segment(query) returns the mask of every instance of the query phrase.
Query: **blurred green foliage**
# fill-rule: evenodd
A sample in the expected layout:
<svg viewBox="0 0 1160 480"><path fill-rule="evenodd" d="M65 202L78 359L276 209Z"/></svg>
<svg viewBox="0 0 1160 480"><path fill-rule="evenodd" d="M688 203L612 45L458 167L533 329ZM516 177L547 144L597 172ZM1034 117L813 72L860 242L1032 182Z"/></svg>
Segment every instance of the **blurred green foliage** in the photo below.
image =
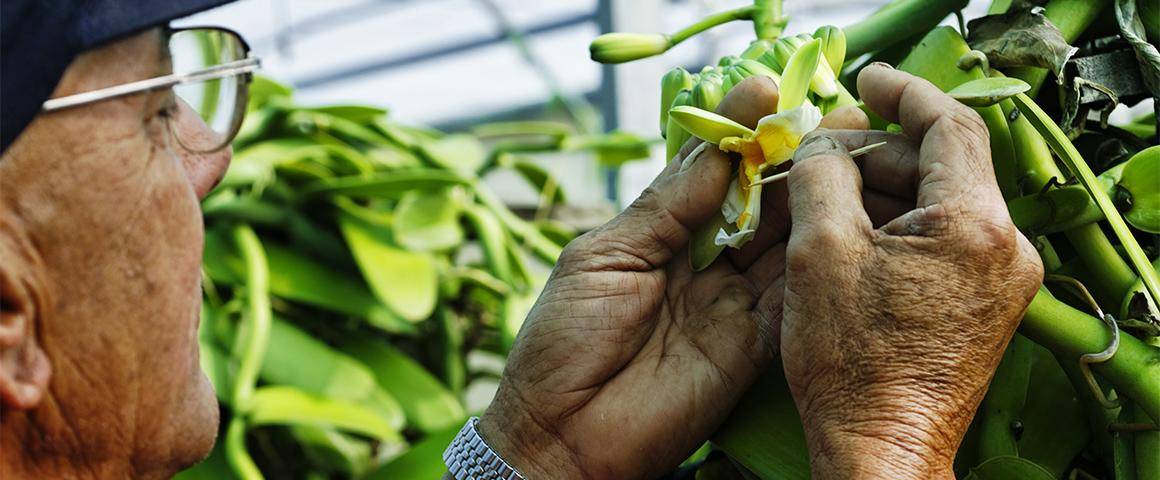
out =
<svg viewBox="0 0 1160 480"><path fill-rule="evenodd" d="M552 220L525 221L506 206L480 180L491 171L509 168L541 194L541 211L567 199L554 175L526 156L543 151L587 151L610 164L648 156L648 143L628 134L576 135L569 125L550 122L515 122L480 126L470 134L449 134L394 122L383 109L354 105L306 107L295 104L289 87L258 77L252 85L247 117L234 144L234 162L220 185L203 203L205 215L204 296L200 341L203 367L217 390L222 412L222 434L211 458L179 475L179 479L255 477L254 471L230 465L237 453L248 454L263 476L276 478L435 478L443 469L441 455L444 447L470 414L478 414L496 384L506 354L553 261L576 232ZM229 233L240 225L255 231L265 254L272 322L257 343L264 343L256 389L244 408L231 404L240 363L254 344L243 342L251 301L245 290L249 263ZM243 445L224 431L238 418L244 426Z"/></svg>

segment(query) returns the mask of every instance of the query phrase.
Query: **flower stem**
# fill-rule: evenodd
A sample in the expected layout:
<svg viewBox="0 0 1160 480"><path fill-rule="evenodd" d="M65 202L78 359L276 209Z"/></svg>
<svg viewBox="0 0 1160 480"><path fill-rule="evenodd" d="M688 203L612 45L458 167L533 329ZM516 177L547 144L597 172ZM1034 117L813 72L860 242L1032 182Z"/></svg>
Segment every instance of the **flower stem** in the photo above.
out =
<svg viewBox="0 0 1160 480"><path fill-rule="evenodd" d="M1135 281L1135 275L1126 262L1116 254L1114 248L1098 225L1094 223L1079 226L1064 233L1075 248L1084 265L1089 269L1094 277L1092 286L1100 291L1102 298L1121 299ZM1053 159L1051 151L1043 138L1025 116L1020 113L1013 102L1002 102L1000 105L1009 122L1023 192L1038 192L1054 178L1061 181L1066 178Z"/></svg>
<svg viewBox="0 0 1160 480"><path fill-rule="evenodd" d="M936 25L951 12L964 8L969 3L965 0L899 0L888 5L869 17L857 23L843 28L847 38L846 61L851 61L866 53L883 50L917 33L927 31Z"/></svg>
<svg viewBox="0 0 1160 480"><path fill-rule="evenodd" d="M1101 188L1094 174L1074 146L1049 116L1029 97L1020 93L1012 98L1019 109L1024 115L1041 134L1048 144L1093 198L1102 211L1116 236L1124 248L1131 263L1141 278L1151 298L1151 307L1155 308L1156 300L1160 298L1160 274L1155 270L1106 192ZM1129 282L1125 289L1132 287Z"/></svg>
<svg viewBox="0 0 1160 480"><path fill-rule="evenodd" d="M669 35L669 49L693 36L709 29L732 21L743 20L751 20L754 15L754 6L747 6L721 12L708 16L695 23Z"/></svg>
<svg viewBox="0 0 1160 480"><path fill-rule="evenodd" d="M1030 304L1019 327L1020 332L1037 343L1046 347L1062 358L1077 362L1081 355L1105 350L1113 334L1103 322L1056 299L1042 287ZM1114 356L1105 362L1092 364L1093 370L1113 385L1118 392L1130 398L1154 420L1160 419L1160 348L1149 345L1131 335L1121 335L1119 347Z"/></svg>
<svg viewBox="0 0 1160 480"><path fill-rule="evenodd" d="M783 14L783 0L754 0L752 19L756 36L760 40L775 40L781 35L788 21L788 17Z"/></svg>

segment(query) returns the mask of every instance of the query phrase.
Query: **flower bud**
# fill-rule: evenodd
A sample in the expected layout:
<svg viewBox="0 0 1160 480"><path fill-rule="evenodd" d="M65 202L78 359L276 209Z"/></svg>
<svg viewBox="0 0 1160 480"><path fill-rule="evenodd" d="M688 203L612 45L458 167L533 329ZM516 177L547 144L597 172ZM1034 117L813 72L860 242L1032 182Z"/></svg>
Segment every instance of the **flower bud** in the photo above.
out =
<svg viewBox="0 0 1160 480"><path fill-rule="evenodd" d="M720 115L700 108L688 106L674 107L670 112L670 118L691 134L709 143L718 144L724 139L730 137L745 137L753 135L753 131L746 127L732 120Z"/></svg>
<svg viewBox="0 0 1160 480"><path fill-rule="evenodd" d="M746 50L741 53L740 58L751 60L756 60L763 54L772 47L772 41L760 39L750 43Z"/></svg>
<svg viewBox="0 0 1160 480"><path fill-rule="evenodd" d="M669 37L660 34L623 33L617 32L602 35L593 40L590 45L590 55L593 60L602 63L621 63L664 53L670 46Z"/></svg>
<svg viewBox="0 0 1160 480"><path fill-rule="evenodd" d="M692 104L697 107L705 110L712 111L716 109L725 96L724 84L724 79L722 75L716 72L710 72L702 75L700 79L692 89Z"/></svg>
<svg viewBox="0 0 1160 480"><path fill-rule="evenodd" d="M844 62L846 51L846 37L843 29L830 25L821 27L815 31L814 38L821 40L823 55L835 77L839 76Z"/></svg>
<svg viewBox="0 0 1160 480"><path fill-rule="evenodd" d="M660 123L660 127L662 136L666 136L668 111L673 105L673 100L679 91L690 89L694 85L693 77L689 72L680 67L676 67L664 75L661 82Z"/></svg>

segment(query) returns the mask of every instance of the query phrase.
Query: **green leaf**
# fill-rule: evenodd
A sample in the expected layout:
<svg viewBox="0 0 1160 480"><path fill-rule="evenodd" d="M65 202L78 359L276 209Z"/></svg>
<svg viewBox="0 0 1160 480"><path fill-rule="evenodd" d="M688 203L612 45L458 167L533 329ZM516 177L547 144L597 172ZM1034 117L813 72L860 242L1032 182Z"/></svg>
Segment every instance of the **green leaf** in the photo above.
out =
<svg viewBox="0 0 1160 480"><path fill-rule="evenodd" d="M425 432L437 431L461 424L467 417L461 404L442 383L419 364L384 341L351 336L342 340L341 349L362 362L370 369L380 386L398 400L410 424Z"/></svg>
<svg viewBox="0 0 1160 480"><path fill-rule="evenodd" d="M1057 478L1033 462L1015 456L1001 456L990 459L971 469L966 478L972 480L1053 480Z"/></svg>
<svg viewBox="0 0 1160 480"><path fill-rule="evenodd" d="M406 194L401 198L394 211L393 226L396 241L408 250L425 251L438 251L454 248L463 242L464 234L459 222L459 216L461 209L461 199L456 190L448 189L415 190Z"/></svg>
<svg viewBox="0 0 1160 480"><path fill-rule="evenodd" d="M340 177L318 181L308 186L302 191L307 194L340 194L355 197L396 199L402 197L412 190L467 185L470 180L453 172L435 169L407 169L381 173L373 175Z"/></svg>
<svg viewBox="0 0 1160 480"><path fill-rule="evenodd" d="M329 105L331 106L314 107L307 109L309 110L348 120L360 124L369 123L387 114L387 110L382 108L362 105Z"/></svg>
<svg viewBox="0 0 1160 480"><path fill-rule="evenodd" d="M1128 192L1130 208L1124 215L1125 220L1133 226L1147 232L1160 234L1160 146L1152 146L1139 152L1128 160L1118 183L1118 187Z"/></svg>
<svg viewBox="0 0 1160 480"><path fill-rule="evenodd" d="M314 159L324 159L329 157L329 153L325 147L305 138L283 138L263 141L245 148L234 154L230 167L218 188L228 188L253 185L252 184L272 181L276 167L299 162L304 162Z"/></svg>
<svg viewBox="0 0 1160 480"><path fill-rule="evenodd" d="M472 203L464 206L463 213L483 248L486 261L491 272L495 277L511 286L515 286L510 261L505 245L509 241L501 223L488 209Z"/></svg>
<svg viewBox="0 0 1160 480"><path fill-rule="evenodd" d="M270 270L270 293L285 299L364 319L371 325L391 333L407 334L416 332L414 325L397 316L378 300L356 276L337 271L313 259L280 245L268 242L264 245ZM211 278L216 282L227 284L240 284L242 267L239 259L228 243L224 242L219 231L207 231L205 242L204 267Z"/></svg>
<svg viewBox="0 0 1160 480"><path fill-rule="evenodd" d="M488 161L488 152L480 142L473 136L465 134L453 134L431 141L421 142L419 151L436 166L470 175L478 171Z"/></svg>
<svg viewBox="0 0 1160 480"><path fill-rule="evenodd" d="M567 137L560 147L567 151L588 151L596 154L600 164L606 166L617 166L629 161L648 158L650 154L649 143L638 136L621 130L608 133L596 135L575 135Z"/></svg>
<svg viewBox="0 0 1160 480"><path fill-rule="evenodd" d="M1076 392L1056 358L1049 350L1036 344L1032 346L1031 372L1024 406L1018 414L1023 430L1017 443L1020 456L1034 462L1053 474L1053 478L1061 478L1077 456L1088 445L1090 436L1088 424Z"/></svg>
<svg viewBox="0 0 1160 480"><path fill-rule="evenodd" d="M559 245L565 245L577 237L578 234L575 228L558 220L546 219L547 220L537 221L535 224L542 234Z"/></svg>
<svg viewBox="0 0 1160 480"><path fill-rule="evenodd" d="M478 137L520 136L529 135L539 135L563 138L576 132L570 124L552 121L514 121L510 122L494 122L471 126L471 133Z"/></svg>
<svg viewBox="0 0 1160 480"><path fill-rule="evenodd" d="M719 230L730 224L719 210L709 222L694 231L689 243L689 261L693 271L700 271L712 264L724 249L725 245L717 245L714 241Z"/></svg>
<svg viewBox="0 0 1160 480"><path fill-rule="evenodd" d="M1058 28L1041 12L1034 10L1015 10L1002 14L985 16L968 22L968 42L971 48L986 54L991 67L1012 67L1029 66L1046 68L1061 78L1064 65L1067 61L1078 49L1069 45Z"/></svg>
<svg viewBox="0 0 1160 480"><path fill-rule="evenodd" d="M396 430L402 429L405 422L405 414L399 403L390 395L380 391L372 373L364 364L314 338L308 333L281 319L276 319L272 325L269 348L262 366L261 377L265 382L295 387L306 393L332 399L347 401L359 404L374 411Z"/></svg>
<svg viewBox="0 0 1160 480"><path fill-rule="evenodd" d="M246 109L250 111L262 108L268 105L273 99L290 99L293 93L292 88L264 76L259 75L254 77L248 87L249 102Z"/></svg>
<svg viewBox="0 0 1160 480"><path fill-rule="evenodd" d="M981 69L975 68L965 70L957 67L958 59L970 49L957 31L950 27L937 27L926 35L898 66L899 70L921 77L929 81L941 90L948 91L958 86L984 77Z"/></svg>
<svg viewBox="0 0 1160 480"><path fill-rule="evenodd" d="M548 170L524 157L510 154L501 154L499 158L500 166L513 169L533 186L541 196L545 196L545 189L551 187L553 194L552 203L562 203L566 202L565 194L559 183Z"/></svg>
<svg viewBox="0 0 1160 480"><path fill-rule="evenodd" d="M710 440L726 452L731 458L762 478L779 479L809 479L809 455L800 418L784 377L780 361L773 361L741 399L730 415Z"/></svg>
<svg viewBox="0 0 1160 480"><path fill-rule="evenodd" d="M427 254L408 251L397 247L390 242L390 226L385 222L373 222L365 216L357 216L350 212L361 207L351 205L338 215L338 224L363 275L375 296L403 318L413 322L421 321L431 316L438 300L438 273L434 260Z"/></svg>
<svg viewBox="0 0 1160 480"><path fill-rule="evenodd" d="M1143 280L1154 307L1160 296L1160 278L1109 197L1101 188L1094 174L1066 135L1043 110L1024 94L1019 94L1012 98L1019 109L1046 141L1054 153L1058 156L1094 199L1104 214L1113 231L1127 252L1131 264Z"/></svg>
<svg viewBox="0 0 1160 480"><path fill-rule="evenodd" d="M951 97L971 107L985 107L994 105L1014 95L1030 91L1030 86L1021 80L1015 78L1001 77L990 77L967 82L953 88L947 92Z"/></svg>
<svg viewBox="0 0 1160 480"><path fill-rule="evenodd" d="M376 412L358 404L311 395L292 387L282 386L267 386L256 390L252 399L248 422L251 426L274 425L295 425L321 427L332 427L370 437L387 444L398 444L404 442L402 436L389 423Z"/></svg>
<svg viewBox="0 0 1160 480"><path fill-rule="evenodd" d="M503 344L505 351L510 351L521 327L536 300L538 296L538 292L526 292L507 296L503 301L501 332Z"/></svg>
<svg viewBox="0 0 1160 480"><path fill-rule="evenodd" d="M434 479L441 478L448 470L442 460L442 454L458 432L460 425L451 428L432 433L416 444L407 452L376 471L366 476L364 480L428 479Z"/></svg>
<svg viewBox="0 0 1160 480"><path fill-rule="evenodd" d="M356 477L362 475L371 464L372 460L372 449L370 443L347 434L331 429L308 426L297 426L290 429L291 433L302 449L310 464L320 467L325 472L342 474Z"/></svg>

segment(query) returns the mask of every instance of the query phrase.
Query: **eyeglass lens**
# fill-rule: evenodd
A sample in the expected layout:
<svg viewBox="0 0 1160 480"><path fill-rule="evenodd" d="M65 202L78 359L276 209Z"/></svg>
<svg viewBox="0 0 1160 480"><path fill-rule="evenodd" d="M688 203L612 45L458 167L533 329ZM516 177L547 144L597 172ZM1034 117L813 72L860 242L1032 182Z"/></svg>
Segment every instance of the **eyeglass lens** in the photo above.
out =
<svg viewBox="0 0 1160 480"><path fill-rule="evenodd" d="M189 83L175 86L174 91L180 101L179 110L192 109L208 129L189 121L171 122L176 138L186 149L203 152L221 148L232 139L244 114L244 95L246 88L246 78L240 74L224 78ZM233 32L211 29L176 30L170 37L169 44L174 74L185 74L244 59L247 53L244 43Z"/></svg>

